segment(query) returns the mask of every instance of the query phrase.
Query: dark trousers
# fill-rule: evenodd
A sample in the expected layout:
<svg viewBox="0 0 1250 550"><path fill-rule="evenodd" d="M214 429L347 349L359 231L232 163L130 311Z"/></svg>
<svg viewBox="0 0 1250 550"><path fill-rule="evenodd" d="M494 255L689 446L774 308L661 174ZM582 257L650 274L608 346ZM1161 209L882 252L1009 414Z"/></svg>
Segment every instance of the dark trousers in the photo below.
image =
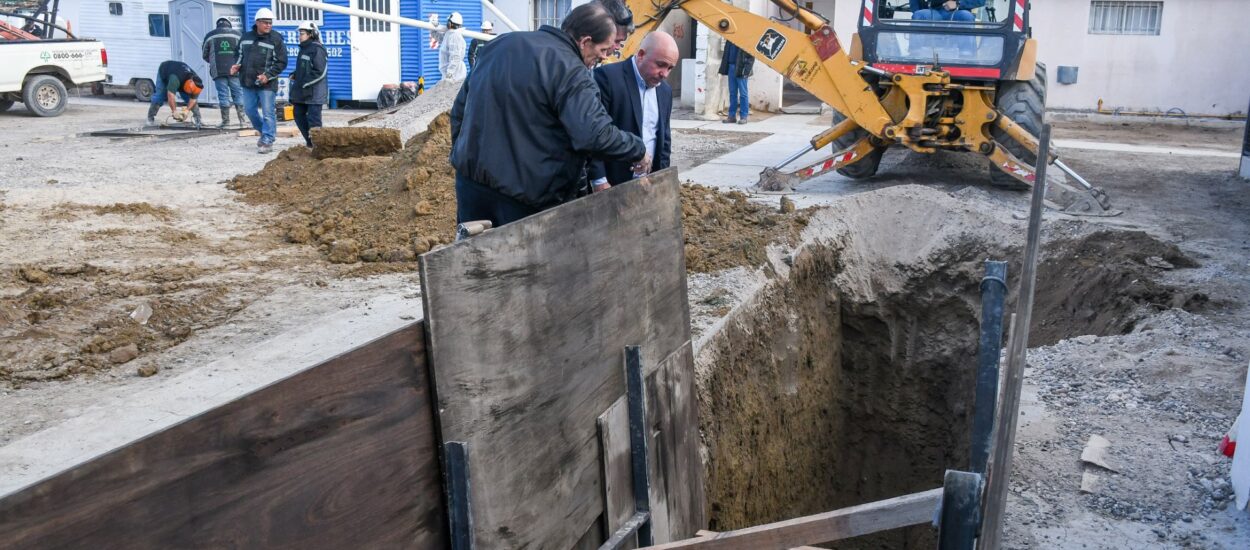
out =
<svg viewBox="0 0 1250 550"><path fill-rule="evenodd" d="M295 122L306 142L307 146L312 147L312 142L310 138L310 132L311 128L317 128L322 126L322 104L293 103Z"/></svg>
<svg viewBox="0 0 1250 550"><path fill-rule="evenodd" d="M457 223L481 220L490 220L493 227L499 227L541 211L541 209L523 204L484 185L457 174L455 182L457 205Z"/></svg>

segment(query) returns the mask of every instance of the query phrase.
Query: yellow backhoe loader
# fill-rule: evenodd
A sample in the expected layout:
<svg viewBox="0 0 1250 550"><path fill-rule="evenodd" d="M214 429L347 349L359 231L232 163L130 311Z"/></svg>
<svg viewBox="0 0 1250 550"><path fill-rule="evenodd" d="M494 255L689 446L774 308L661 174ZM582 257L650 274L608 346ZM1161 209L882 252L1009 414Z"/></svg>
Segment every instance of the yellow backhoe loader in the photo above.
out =
<svg viewBox="0 0 1250 550"><path fill-rule="evenodd" d="M886 0L862 0L858 28L848 49L837 37L827 19L791 0L770 0L791 19L783 21L766 18L717 0L627 0L636 28L621 51L622 60L633 54L646 34L656 29L668 14L679 9L808 91L834 110L834 126L812 138L810 145L762 174L758 188L767 191L788 191L801 181L833 169L855 180L875 176L885 148L898 145L926 154L940 149L976 152L989 158L992 184L1026 190L1034 183L1039 134L1045 112L1046 68L1036 60L1037 44L1030 30L1027 0L898 0L905 4L890 6ZM1064 192L1065 211L1106 216L1110 200L1056 158L1053 146L1050 161L1082 185L1087 193ZM787 173L781 170L805 154L831 145L832 156Z"/></svg>

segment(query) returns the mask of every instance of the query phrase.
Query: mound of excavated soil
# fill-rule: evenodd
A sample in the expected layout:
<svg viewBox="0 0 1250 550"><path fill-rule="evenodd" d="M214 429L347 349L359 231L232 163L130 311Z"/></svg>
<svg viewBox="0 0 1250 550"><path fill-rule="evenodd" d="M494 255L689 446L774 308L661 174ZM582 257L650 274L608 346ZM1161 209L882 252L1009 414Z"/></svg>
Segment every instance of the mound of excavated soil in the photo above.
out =
<svg viewBox="0 0 1250 550"><path fill-rule="evenodd" d="M402 147L399 130L379 128L321 128L311 129L311 137L314 144L313 155L316 159L337 158L347 158L389 155L399 151Z"/></svg>
<svg viewBox="0 0 1250 550"><path fill-rule="evenodd" d="M410 139L404 148L390 157L376 156L316 159L305 147L288 148L256 174L234 178L227 187L244 194L248 202L276 205L282 214L278 223L289 242L315 244L331 262L410 262L437 244L452 242L455 220L454 170L449 163L450 143L449 117L445 112L430 123L429 130ZM711 188L687 184L682 191L687 269L692 272L710 272L737 266L759 266L765 262L767 245L778 241L795 242L810 213L751 203L742 193L723 194Z"/></svg>

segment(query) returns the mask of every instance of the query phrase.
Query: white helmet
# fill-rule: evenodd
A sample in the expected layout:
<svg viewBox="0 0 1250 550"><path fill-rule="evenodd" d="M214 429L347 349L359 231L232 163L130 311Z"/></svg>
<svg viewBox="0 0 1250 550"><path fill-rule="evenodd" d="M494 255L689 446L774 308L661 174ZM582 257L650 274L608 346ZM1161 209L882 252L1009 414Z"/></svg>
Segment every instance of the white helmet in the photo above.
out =
<svg viewBox="0 0 1250 550"><path fill-rule="evenodd" d="M275 19L274 13L271 9L267 8L260 8L256 13L254 19L255 21L266 20L266 19L271 21Z"/></svg>
<svg viewBox="0 0 1250 550"><path fill-rule="evenodd" d="M452 12L448 18L448 22L461 26L463 26L463 18L459 12Z"/></svg>
<svg viewBox="0 0 1250 550"><path fill-rule="evenodd" d="M312 34L316 34L318 30L314 22L312 21L305 21L298 26L298 30L302 31L306 31Z"/></svg>
<svg viewBox="0 0 1250 550"><path fill-rule="evenodd" d="M487 20L482 23L481 30L484 31L492 31L493 29L493 24L491 21Z"/></svg>

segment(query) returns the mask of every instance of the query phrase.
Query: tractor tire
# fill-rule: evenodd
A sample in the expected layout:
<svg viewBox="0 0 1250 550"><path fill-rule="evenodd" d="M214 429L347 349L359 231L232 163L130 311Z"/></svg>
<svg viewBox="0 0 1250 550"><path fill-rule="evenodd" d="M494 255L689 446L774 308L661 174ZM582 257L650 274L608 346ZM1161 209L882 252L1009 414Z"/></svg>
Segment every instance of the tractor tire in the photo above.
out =
<svg viewBox="0 0 1250 550"><path fill-rule="evenodd" d="M68 100L68 93L63 83L56 77L49 75L37 75L28 79L23 87L22 98L27 110L34 115L42 117L53 117L62 113L66 107Z"/></svg>
<svg viewBox="0 0 1250 550"><path fill-rule="evenodd" d="M864 158L853 164L837 169L839 174L852 179L866 179L875 175L878 170L885 147L877 147ZM866 130L861 128L845 134L831 143L831 153L835 153L850 147L869 134ZM832 125L836 126L847 118L839 112L835 110L832 115Z"/></svg>
<svg viewBox="0 0 1250 550"><path fill-rule="evenodd" d="M134 95L137 100L144 103L150 102L155 91L155 86L152 80L146 79L138 79L134 84Z"/></svg>
<svg viewBox="0 0 1250 550"><path fill-rule="evenodd" d="M14 100L7 98L0 98L0 112L6 112L15 104Z"/></svg>
<svg viewBox="0 0 1250 550"><path fill-rule="evenodd" d="M1039 136L1044 122L1047 81L1047 72L1045 64L1038 62L1033 80L1025 81L1001 81L995 101L995 108L1035 136ZM1012 139L1005 132L992 125L991 136L1017 158L1030 165L1036 165L1036 155ZM991 184L998 187L1016 190L1026 190L1031 187L1009 175L991 163L989 167Z"/></svg>

